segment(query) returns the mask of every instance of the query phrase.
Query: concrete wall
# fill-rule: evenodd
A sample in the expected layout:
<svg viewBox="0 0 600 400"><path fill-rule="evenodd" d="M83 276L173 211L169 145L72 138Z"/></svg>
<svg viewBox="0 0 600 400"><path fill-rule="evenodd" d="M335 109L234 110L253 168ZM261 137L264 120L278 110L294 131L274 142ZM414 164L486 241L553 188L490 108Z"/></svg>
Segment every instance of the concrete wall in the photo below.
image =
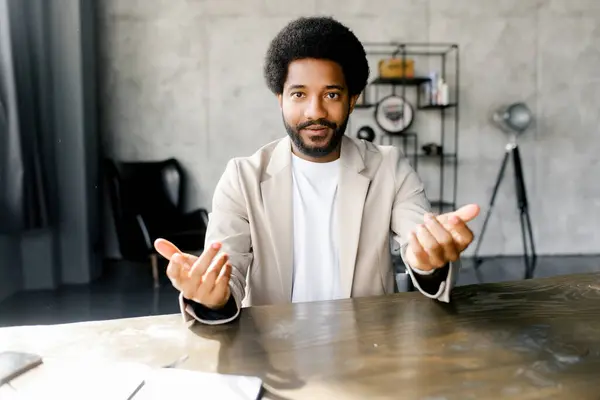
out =
<svg viewBox="0 0 600 400"><path fill-rule="evenodd" d="M600 62L600 3L594 0L519 0L497 1L463 0L332 0L289 1L279 0L131 1L109 0L99 2L98 15L101 127L104 149L109 155L128 160L147 160L177 156L193 177L189 201L192 206L209 206L212 192L228 158L250 154L259 146L285 134L275 99L267 90L262 79L262 61L271 37L293 17L312 14L331 14L352 28L362 41L408 41L457 42L461 47L459 203L478 202L486 209L507 139L505 135L489 124L490 111L501 104L525 100L536 114L537 126L522 139L522 151L538 251L545 254L600 253L600 187L598 183L600 142L599 128ZM481 252L488 254L517 254L522 251L513 181L509 175L504 183ZM480 229L482 218L472 228Z"/></svg>

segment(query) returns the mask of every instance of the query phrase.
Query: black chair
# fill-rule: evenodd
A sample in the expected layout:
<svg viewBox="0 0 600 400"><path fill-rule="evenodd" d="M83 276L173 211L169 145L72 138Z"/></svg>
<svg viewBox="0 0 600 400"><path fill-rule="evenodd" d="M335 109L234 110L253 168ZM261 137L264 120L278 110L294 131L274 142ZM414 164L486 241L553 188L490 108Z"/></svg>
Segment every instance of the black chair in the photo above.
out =
<svg viewBox="0 0 600 400"><path fill-rule="evenodd" d="M158 264L158 257L153 244L157 238L164 238L172 242L184 252L197 252L203 250L208 219L208 212L202 208L186 213L184 209L184 202L186 185L184 171L176 159L171 158L163 161L147 162L117 162L110 159L104 160L109 194L120 251L124 259L139 261L151 261L153 277L155 287L159 287Z"/></svg>

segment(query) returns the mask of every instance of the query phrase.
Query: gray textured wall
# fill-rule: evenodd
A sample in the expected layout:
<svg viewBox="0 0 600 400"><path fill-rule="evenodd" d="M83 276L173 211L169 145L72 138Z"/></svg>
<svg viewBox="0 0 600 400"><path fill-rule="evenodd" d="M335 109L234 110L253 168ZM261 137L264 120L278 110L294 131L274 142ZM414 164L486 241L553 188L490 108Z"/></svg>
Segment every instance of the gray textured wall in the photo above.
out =
<svg viewBox="0 0 600 400"><path fill-rule="evenodd" d="M363 41L429 41L458 42L461 50L461 95L459 203L477 202L486 208L507 138L487 122L492 109L507 102L526 100L538 117L537 125L521 142L538 252L546 254L600 253L600 193L598 156L600 149L598 105L600 101L600 3L596 0L325 0L291 1L275 0L135 1L105 0L99 3L98 18L102 143L109 155L130 160L178 157L193 177L189 203L209 207L212 191L229 157L249 154L263 144L284 134L277 104L263 84L261 65L270 38L294 16L318 13L332 15L349 25ZM505 180L481 252L488 254L513 254L521 252L520 232L512 179ZM472 225L477 231L483 219Z"/></svg>

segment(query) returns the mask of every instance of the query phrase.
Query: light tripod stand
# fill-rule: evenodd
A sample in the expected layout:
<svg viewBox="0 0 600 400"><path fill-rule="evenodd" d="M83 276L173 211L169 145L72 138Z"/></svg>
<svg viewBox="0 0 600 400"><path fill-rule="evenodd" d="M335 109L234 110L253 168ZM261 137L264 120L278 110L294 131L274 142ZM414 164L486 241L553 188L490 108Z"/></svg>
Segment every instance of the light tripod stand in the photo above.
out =
<svg viewBox="0 0 600 400"><path fill-rule="evenodd" d="M480 247L498 192L499 187L505 174L505 170L508 163L508 159L512 156L513 164L517 204L519 212L524 254L525 270L525 279L529 279L533 277L534 272L537 259L533 237L533 234L529 212L527 195L523 173L522 164L518 145L516 141L516 134L513 134L511 142L506 145L505 152L493 191L492 195L482 228L474 254L475 266L475 270L478 270L482 262L482 258L478 256ZM495 116L495 122L505 122L512 130L517 130L521 133L529 126L530 120L523 121L524 117L521 115L516 116L516 121L510 121L514 113L519 113L528 112L528 110L524 105L519 103L510 107L499 116Z"/></svg>

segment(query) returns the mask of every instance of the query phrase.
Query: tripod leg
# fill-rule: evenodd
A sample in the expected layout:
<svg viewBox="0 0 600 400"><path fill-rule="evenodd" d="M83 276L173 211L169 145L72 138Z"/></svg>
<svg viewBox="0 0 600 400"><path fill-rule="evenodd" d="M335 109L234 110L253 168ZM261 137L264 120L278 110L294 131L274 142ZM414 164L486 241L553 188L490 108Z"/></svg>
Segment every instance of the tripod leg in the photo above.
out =
<svg viewBox="0 0 600 400"><path fill-rule="evenodd" d="M474 253L475 267L477 269L481 263L481 260L478 256L479 251L486 228L493 208L500 184L503 178L507 163L509 155L509 150L507 150L502 161L501 165L493 191L489 205L479 237Z"/></svg>
<svg viewBox="0 0 600 400"><path fill-rule="evenodd" d="M521 209L520 214L520 218L522 233L523 237L522 237L524 249L524 255L526 263L525 279L529 279L533 278L534 273L537 259L533 237L533 233L530 216L527 205L524 205ZM530 258L527 250L528 246L531 253Z"/></svg>
<svg viewBox="0 0 600 400"><path fill-rule="evenodd" d="M531 274L531 267L529 261L528 249L527 245L526 234L525 221L524 223L525 216L525 212L522 210L520 213L520 224L521 228L523 245L524 257L525 268L524 279L529 279Z"/></svg>
<svg viewBox="0 0 600 400"><path fill-rule="evenodd" d="M525 185L522 169L522 166L519 148L515 145L512 149L515 178L516 192L519 210L527 209L528 203Z"/></svg>
<svg viewBox="0 0 600 400"><path fill-rule="evenodd" d="M513 156L515 179L518 206L520 211L520 219L524 252L525 262L525 279L532 278L535 266L536 256L530 217L528 209L528 202L520 154L518 146L514 146L512 150ZM529 244L532 255L531 253L531 259L529 258L528 249Z"/></svg>
<svg viewBox="0 0 600 400"><path fill-rule="evenodd" d="M528 210L527 210L525 214L527 227L529 232L530 247L532 255L530 266L530 278L532 278L535 271L536 264L537 262L537 258L533 237L533 231L532 229L530 216Z"/></svg>

